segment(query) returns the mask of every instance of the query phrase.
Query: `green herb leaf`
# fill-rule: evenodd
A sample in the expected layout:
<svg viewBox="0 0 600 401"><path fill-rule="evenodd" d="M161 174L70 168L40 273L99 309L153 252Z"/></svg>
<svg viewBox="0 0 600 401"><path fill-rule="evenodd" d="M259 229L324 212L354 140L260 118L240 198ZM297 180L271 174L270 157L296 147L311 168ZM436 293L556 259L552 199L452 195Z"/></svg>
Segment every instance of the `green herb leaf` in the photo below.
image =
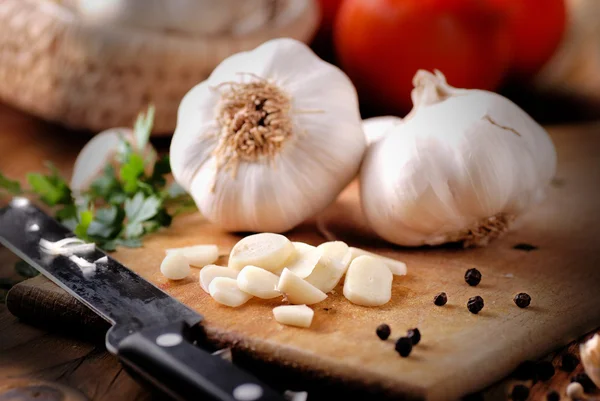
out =
<svg viewBox="0 0 600 401"><path fill-rule="evenodd" d="M154 121L155 113L155 108L153 105L149 105L147 113L140 113L137 118L134 126L134 130L135 144L138 150L138 151L142 152L148 143L152 130Z"/></svg>
<svg viewBox="0 0 600 401"><path fill-rule="evenodd" d="M147 197L146 199L142 193L138 193L132 198L125 201L125 213L129 222L143 222L153 217L158 213L161 203L160 199L154 196Z"/></svg>
<svg viewBox="0 0 600 401"><path fill-rule="evenodd" d="M22 193L21 185L18 181L12 180L8 178L1 173L0 174L0 189L2 189L13 195L18 195Z"/></svg>
<svg viewBox="0 0 600 401"><path fill-rule="evenodd" d="M38 271L27 263L27 262L20 260L22 261L18 261L15 265L15 271L21 276L27 278L31 278L36 276L39 275L39 271Z"/></svg>
<svg viewBox="0 0 600 401"><path fill-rule="evenodd" d="M31 173L27 175L27 180L33 192L40 196L40 199L49 206L53 206L61 204L66 205L73 203L71 195L71 191L67 183L60 175L58 171L51 163L46 163L47 166L51 173L52 174L46 175L35 173Z"/></svg>
<svg viewBox="0 0 600 401"><path fill-rule="evenodd" d="M75 228L74 231L77 237L87 240L88 238L88 229L92 221L93 221L94 215L93 211L89 210L86 210L79 213L79 217L78 224Z"/></svg>
<svg viewBox="0 0 600 401"><path fill-rule="evenodd" d="M132 194L136 192L139 186L138 182L140 178L144 173L144 162L141 156L137 154L131 154L128 161L121 167L120 172L120 177L123 182L123 188L126 194Z"/></svg>

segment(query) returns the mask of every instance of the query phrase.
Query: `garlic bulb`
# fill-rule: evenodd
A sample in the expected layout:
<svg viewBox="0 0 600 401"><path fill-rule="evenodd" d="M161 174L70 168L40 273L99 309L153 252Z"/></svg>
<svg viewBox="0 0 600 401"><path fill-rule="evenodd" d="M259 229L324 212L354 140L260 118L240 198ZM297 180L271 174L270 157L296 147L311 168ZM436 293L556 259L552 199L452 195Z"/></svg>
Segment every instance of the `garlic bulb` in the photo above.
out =
<svg viewBox="0 0 600 401"><path fill-rule="evenodd" d="M590 340L580 345L580 353L582 365L584 366L585 371L596 386L600 387L600 334L595 334Z"/></svg>
<svg viewBox="0 0 600 401"><path fill-rule="evenodd" d="M191 194L203 215L211 221L230 231L260 231L281 232L289 230L329 205L356 174L366 146L358 106L356 91L347 76L339 69L319 59L306 45L291 39L274 39L251 51L239 53L226 59L216 68L208 79L195 87L184 98L179 109L177 126L170 149L172 171L177 182Z"/></svg>
<svg viewBox="0 0 600 401"><path fill-rule="evenodd" d="M554 147L546 131L514 103L497 94L480 90L467 90L450 87L438 70L435 75L425 71L419 71L413 80L415 87L412 93L414 108L402 122L389 130L383 139L370 146L361 169L360 181L361 201L368 222L381 237L393 243L410 246L429 245L461 241L465 246L482 245L506 231L512 221L531 206L543 198L544 192L556 171L556 156Z"/></svg>
<svg viewBox="0 0 600 401"><path fill-rule="evenodd" d="M403 120L401 118L393 116L382 116L380 117L375 117L363 120L363 131L364 131L367 143L369 145L376 142L385 136L389 131L393 127L401 122Z"/></svg>

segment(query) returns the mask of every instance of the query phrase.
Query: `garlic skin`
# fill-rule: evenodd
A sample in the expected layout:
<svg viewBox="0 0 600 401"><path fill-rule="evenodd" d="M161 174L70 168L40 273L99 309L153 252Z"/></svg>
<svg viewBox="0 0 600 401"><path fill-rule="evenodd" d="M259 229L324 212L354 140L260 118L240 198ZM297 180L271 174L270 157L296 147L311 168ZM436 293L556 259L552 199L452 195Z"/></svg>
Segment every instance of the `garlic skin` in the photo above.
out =
<svg viewBox="0 0 600 401"><path fill-rule="evenodd" d="M361 123L356 90L346 75L336 67L321 60L304 44L292 39L273 39L252 51L235 54L222 62L207 80L194 87L182 100L178 113L178 121L170 150L172 171L177 182L191 194L202 214L210 221L229 231L282 232L289 230L328 206L357 173L366 145Z"/></svg>
<svg viewBox="0 0 600 401"><path fill-rule="evenodd" d="M368 146L378 141L384 137L389 131L393 127L401 123L402 119L398 117L392 116L382 116L378 117L374 117L363 120L363 130L365 134L366 139Z"/></svg>
<svg viewBox="0 0 600 401"><path fill-rule="evenodd" d="M480 90L455 89L447 84L443 75L438 71L434 74L420 70L413 80L415 87L412 93L414 108L401 123L389 129L385 137L369 147L361 169L360 181L361 203L368 222L377 234L392 243L408 246L435 245L450 242L463 242L464 246L484 245L507 230L509 225L514 219L543 198L545 190L556 172L556 155L554 147L546 131L521 109L509 100L497 94Z"/></svg>
<svg viewBox="0 0 600 401"><path fill-rule="evenodd" d="M580 355L582 364L587 374L596 386L600 387L600 334L595 334L590 340L580 345Z"/></svg>

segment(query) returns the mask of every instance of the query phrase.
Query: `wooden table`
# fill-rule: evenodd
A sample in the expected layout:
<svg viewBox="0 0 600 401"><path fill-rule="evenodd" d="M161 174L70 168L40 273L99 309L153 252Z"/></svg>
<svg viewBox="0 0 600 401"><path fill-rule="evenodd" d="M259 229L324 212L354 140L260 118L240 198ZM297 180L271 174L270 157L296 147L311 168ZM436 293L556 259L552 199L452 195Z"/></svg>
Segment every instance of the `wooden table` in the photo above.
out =
<svg viewBox="0 0 600 401"><path fill-rule="evenodd" d="M56 394L65 393L68 400L90 399L95 400L119 400L157 399L151 393L142 388L125 373L115 358L106 352L102 341L82 340L67 332L50 332L20 322L6 310L4 305L0 304L0 386L0 401L38 399L42 393L49 400L59 400ZM52 160L66 175L76 154L87 140L89 134L69 131L42 122L5 106L0 105L0 171L10 177L23 178L27 172L43 170L45 160ZM556 389L562 393L572 374L557 370L557 374L549 381L534 383L530 399L544 399L548 389ZM17 259L5 249L0 249L0 278L18 280L13 266ZM515 381L508 379L485 390L485 399L504 399ZM568 130L600 131L600 123L591 124L554 127L553 130ZM568 350L578 353L578 341L548 356L559 367L562 353ZM30 385L28 391L22 390L18 399L13 390L6 390L17 385ZM165 149L169 144L164 139L154 144ZM574 373L581 371L580 365Z"/></svg>

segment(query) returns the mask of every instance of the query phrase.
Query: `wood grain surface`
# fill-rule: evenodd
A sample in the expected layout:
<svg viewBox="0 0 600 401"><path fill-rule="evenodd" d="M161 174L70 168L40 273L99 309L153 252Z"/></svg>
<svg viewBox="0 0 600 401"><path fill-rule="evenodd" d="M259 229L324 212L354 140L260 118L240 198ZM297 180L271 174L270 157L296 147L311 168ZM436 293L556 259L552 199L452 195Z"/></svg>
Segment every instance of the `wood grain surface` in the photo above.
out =
<svg viewBox="0 0 600 401"><path fill-rule="evenodd" d="M568 307L570 296L579 289L581 298L586 298L586 291L597 286L597 276L592 272L586 281L578 277L597 262L597 255L591 247L594 239L590 234L598 224L598 211L593 204L597 194L600 124L555 129L550 130L559 149L560 171L551 199L559 199L558 205L549 200L528 218L521 230L509 235L484 252L495 252L497 256L489 265L480 258L483 250L465 251L450 248L410 251L388 246L366 234L360 219L346 214L354 208L351 190L327 213L328 229L352 244L359 244L387 255L398 255L409 263L410 276L403 281L396 278L395 295L433 291L436 283L449 293L449 308L435 311L429 298L401 297L394 302L399 312L368 310L373 320L391 322L395 335L417 323L424 333L423 346L414 354L415 360L391 361L393 344L380 343L373 334L374 327L360 319L353 321L347 318L357 316L341 304L346 302L339 297L325 301L342 308L325 310L325 303L316 307L315 329L320 333L335 327L328 320L347 322L351 329L344 337L351 345L348 350L336 351L350 356L372 349L383 356L385 364L428 364L434 359L434 351L446 349L445 339L425 327L435 327L434 320L458 316L458 320L480 327L496 325L499 320L506 319L504 312L521 314L525 328L540 323L549 329L543 333L531 334L513 342L522 353L514 360L540 355L567 338L566 331L572 331L573 339L585 331L584 322L600 323L594 309L588 314ZM101 343L80 341L70 327L48 333L19 322L0 304L0 384L0 397L9 394L7 388L23 388L41 382L51 386L57 384L75 388L90 399L107 400L149 399L149 394L123 373L116 360L105 352ZM0 105L0 170L12 177L23 177L26 172L42 169L44 160L53 160L63 172L69 173L70 164L85 140L80 136L40 122ZM26 291L32 291L19 305L38 320L45 315L55 328L72 315L64 311L81 309L76 316L87 319L94 332L103 330L100 322L94 327L94 318L56 287L40 277L16 287L10 295L15 300ZM248 321L248 315L241 310L232 314L205 300L195 280L189 280L190 296L199 304L206 303L212 337L227 342L245 333L237 328L231 334L212 321L224 313L232 317L224 320L224 325L235 325L235 315ZM249 306L272 338L259 340L271 346L282 337L292 341L300 329L279 328L270 318L270 308L253 301ZM153 259L163 251L155 244L188 244L203 239L204 229L200 229L193 237L184 239L161 233L146 248ZM543 399L548 388L556 389L563 393L570 374L559 371L551 381L534 384L531 399ZM472 289L462 283L463 263L477 265L484 274L483 286ZM473 289L486 298L486 315L470 316L463 305ZM513 289L529 291L534 299L531 310L519 311L510 301ZM504 399L514 381L506 380L489 388L485 394L486 399ZM290 235L314 243L323 241L310 223ZM15 259L4 249L0 249L0 277L9 274ZM493 330L486 338L475 338L475 344L501 342L507 331ZM35 313L35 307L28 308L25 299L33 306L43 305L49 299L56 303L53 310L63 310L63 316L46 313L49 307ZM494 365L492 370L505 372L486 376L478 387L492 382L509 369L498 369L498 362L489 360L479 366ZM143 273L174 292L187 290L174 288L156 276L156 263ZM282 360L290 352L304 352L287 343L282 356L278 349L266 359ZM516 242L530 242L540 249L529 253L511 249ZM409 304L422 307L417 319L407 319L405 310ZM255 340L251 335L234 345L239 349L251 349ZM238 238L225 236L221 244L226 248ZM547 357L559 365L562 350ZM553 290L546 294L534 292L534 286ZM451 323L445 336L452 336L452 330L463 331ZM543 237L533 231L532 223L549 236ZM559 215L567 221L563 226L555 226ZM418 261L428 254L433 261L422 264ZM470 358L478 358L479 348L474 348ZM339 221L335 214L346 215L347 221ZM176 231L187 229L181 223L176 224ZM458 360L450 364L459 368L463 363ZM512 273L514 278L503 277L504 272ZM563 312L554 323L550 322L559 312ZM458 384L466 378L456 374ZM192 223L204 224L197 216ZM549 281L545 276L559 272ZM573 285L563 285L573 278ZM291 362L289 367L296 368L298 364ZM577 351L575 342L570 350ZM571 278L568 271L576 272Z"/></svg>
<svg viewBox="0 0 600 401"><path fill-rule="evenodd" d="M207 328L212 340L274 365L290 368L323 379L339 380L383 395L435 399L453 398L480 389L507 374L523 359L538 357L600 325L600 299L597 295L600 283L599 256L596 248L600 217L597 207L599 172L600 131L594 126L586 129L553 130L552 135L559 152L559 173L547 200L523 219L520 228L485 249L465 250L450 247L412 250L393 247L374 238L362 223L355 185L351 186L323 216L331 233L349 243L406 261L409 267L409 276L395 279L392 302L380 308L365 308L350 304L340 294L340 288L325 301L314 306L316 319L309 330L281 326L273 320L271 310L281 300L252 300L242 308L232 309L216 304L199 288L196 269L189 279L176 283L164 279L157 270L166 248L201 243L218 243L224 255L240 237L222 232L196 215L178 219L171 228L149 238L144 249L119 250L114 257L205 315ZM392 341L382 342L374 335L374 328L383 321L391 324L394 338L417 325L423 333L423 339L410 358L402 359L394 352ZM291 239L317 244L325 240L316 229L313 221L289 233ZM467 286L461 276L468 267L477 267L483 274L482 284L474 288ZM478 316L466 311L466 301L472 295L482 295L487 305ZM511 303L514 294L521 291L531 293L533 306L523 311ZM432 298L439 290L448 292L449 302L444 308L433 307ZM516 243L530 243L539 248L531 253L514 249ZM11 171L23 173L37 167L14 162ZM34 298L43 299L45 291L39 286ZM21 292L21 304L32 299ZM44 302L33 302L38 309ZM19 296L16 288L10 296Z"/></svg>

